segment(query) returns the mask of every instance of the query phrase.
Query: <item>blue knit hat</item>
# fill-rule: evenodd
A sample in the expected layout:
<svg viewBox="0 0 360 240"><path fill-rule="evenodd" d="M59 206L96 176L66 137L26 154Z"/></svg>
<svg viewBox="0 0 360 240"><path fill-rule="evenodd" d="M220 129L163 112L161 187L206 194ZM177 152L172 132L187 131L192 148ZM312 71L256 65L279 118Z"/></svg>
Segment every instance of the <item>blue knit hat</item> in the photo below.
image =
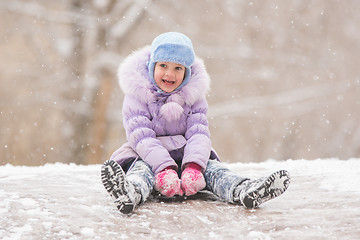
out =
<svg viewBox="0 0 360 240"><path fill-rule="evenodd" d="M183 65L186 69L184 79L181 85L176 89L179 89L188 83L191 73L191 66L194 62L195 56L192 43L190 39L185 35L181 33L175 32L168 32L160 35L154 39L151 45L151 52L150 59L148 65L149 72L151 81L156 85L154 78L154 69L156 62L170 62L179 64Z"/></svg>

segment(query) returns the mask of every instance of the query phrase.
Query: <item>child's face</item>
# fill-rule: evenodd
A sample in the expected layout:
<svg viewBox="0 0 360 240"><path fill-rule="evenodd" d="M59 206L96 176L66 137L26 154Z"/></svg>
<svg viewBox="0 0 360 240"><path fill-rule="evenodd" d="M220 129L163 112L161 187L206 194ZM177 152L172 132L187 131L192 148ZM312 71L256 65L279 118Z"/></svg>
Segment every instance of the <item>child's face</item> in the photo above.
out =
<svg viewBox="0 0 360 240"><path fill-rule="evenodd" d="M184 78L185 74L185 68L183 65L175 63L167 62L158 62L155 64L154 75L154 79L158 87L165 92L169 93L173 91L178 87L180 86Z"/></svg>

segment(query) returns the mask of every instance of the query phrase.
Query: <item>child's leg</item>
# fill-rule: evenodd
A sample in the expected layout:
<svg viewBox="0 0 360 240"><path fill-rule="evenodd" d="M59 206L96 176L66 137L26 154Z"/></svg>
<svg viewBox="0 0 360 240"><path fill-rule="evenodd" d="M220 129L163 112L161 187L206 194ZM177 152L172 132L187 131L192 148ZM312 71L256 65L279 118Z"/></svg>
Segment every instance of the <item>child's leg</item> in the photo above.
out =
<svg viewBox="0 0 360 240"><path fill-rule="evenodd" d="M220 198L227 202L238 203L248 208L256 208L261 204L282 194L288 188L290 181L290 177L287 171L283 170L274 173L267 177L254 180L250 180L239 176L223 166L221 163L215 160L210 160L204 173L204 176L207 184L207 188Z"/></svg>
<svg viewBox="0 0 360 240"><path fill-rule="evenodd" d="M110 160L106 161L102 167L101 174L103 184L106 189L114 200L115 203L120 212L127 214L134 210L135 206L146 200L152 190L154 183L154 176L150 168L147 164L140 160L136 161L131 169L125 174L123 170L119 164L114 161Z"/></svg>
<svg viewBox="0 0 360 240"><path fill-rule="evenodd" d="M136 204L144 203L151 193L154 187L155 181L155 177L149 165L142 160L137 159L139 160L136 160L133 167L127 172L126 177L128 182L132 184L135 188L136 191L141 194L141 199L139 203Z"/></svg>
<svg viewBox="0 0 360 240"><path fill-rule="evenodd" d="M204 173L204 177L206 182L206 188L212 192L224 201L234 203L234 191L237 186L248 179L240 176L232 172L217 160L209 160L206 169Z"/></svg>

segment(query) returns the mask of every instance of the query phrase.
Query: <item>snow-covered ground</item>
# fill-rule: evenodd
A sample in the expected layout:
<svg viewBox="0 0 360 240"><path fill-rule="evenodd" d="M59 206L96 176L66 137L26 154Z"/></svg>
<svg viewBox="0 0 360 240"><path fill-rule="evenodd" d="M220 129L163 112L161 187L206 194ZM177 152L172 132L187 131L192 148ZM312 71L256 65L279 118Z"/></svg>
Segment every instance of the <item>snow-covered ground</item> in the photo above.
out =
<svg viewBox="0 0 360 240"><path fill-rule="evenodd" d="M264 204L257 210L247 210L242 207L217 201L213 196L206 192L187 199L164 200L152 199L135 210L133 214L127 216L120 214L112 204L111 199L100 182L100 165L81 166L70 164L49 164L38 167L15 167L10 165L0 166L0 239L156 239L356 239L360 239L360 159L350 159L345 161L334 159L321 159L310 161L303 160L269 161L261 163L245 163L227 164L230 168L244 176L253 177L261 177L279 169L288 169L293 178L288 191L278 198Z"/></svg>

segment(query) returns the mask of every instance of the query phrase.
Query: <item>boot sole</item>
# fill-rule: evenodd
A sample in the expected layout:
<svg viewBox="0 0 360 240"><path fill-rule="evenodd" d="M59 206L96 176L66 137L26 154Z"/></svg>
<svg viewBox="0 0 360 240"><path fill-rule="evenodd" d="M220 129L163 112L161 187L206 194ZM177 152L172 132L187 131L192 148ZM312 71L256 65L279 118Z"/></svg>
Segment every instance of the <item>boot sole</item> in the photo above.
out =
<svg viewBox="0 0 360 240"><path fill-rule="evenodd" d="M109 160L105 162L101 169L101 179L104 186L107 191L114 200L114 202L118 210L122 213L127 214L133 211L134 207L134 203L131 200L128 193L128 188L127 184L125 177L126 176L120 165L114 161Z"/></svg>
<svg viewBox="0 0 360 240"><path fill-rule="evenodd" d="M290 183L290 177L289 173L285 170L281 170L274 173L264 180L262 184L253 191L248 193L242 200L243 205L247 208L256 208L265 202L279 196L286 191Z"/></svg>

